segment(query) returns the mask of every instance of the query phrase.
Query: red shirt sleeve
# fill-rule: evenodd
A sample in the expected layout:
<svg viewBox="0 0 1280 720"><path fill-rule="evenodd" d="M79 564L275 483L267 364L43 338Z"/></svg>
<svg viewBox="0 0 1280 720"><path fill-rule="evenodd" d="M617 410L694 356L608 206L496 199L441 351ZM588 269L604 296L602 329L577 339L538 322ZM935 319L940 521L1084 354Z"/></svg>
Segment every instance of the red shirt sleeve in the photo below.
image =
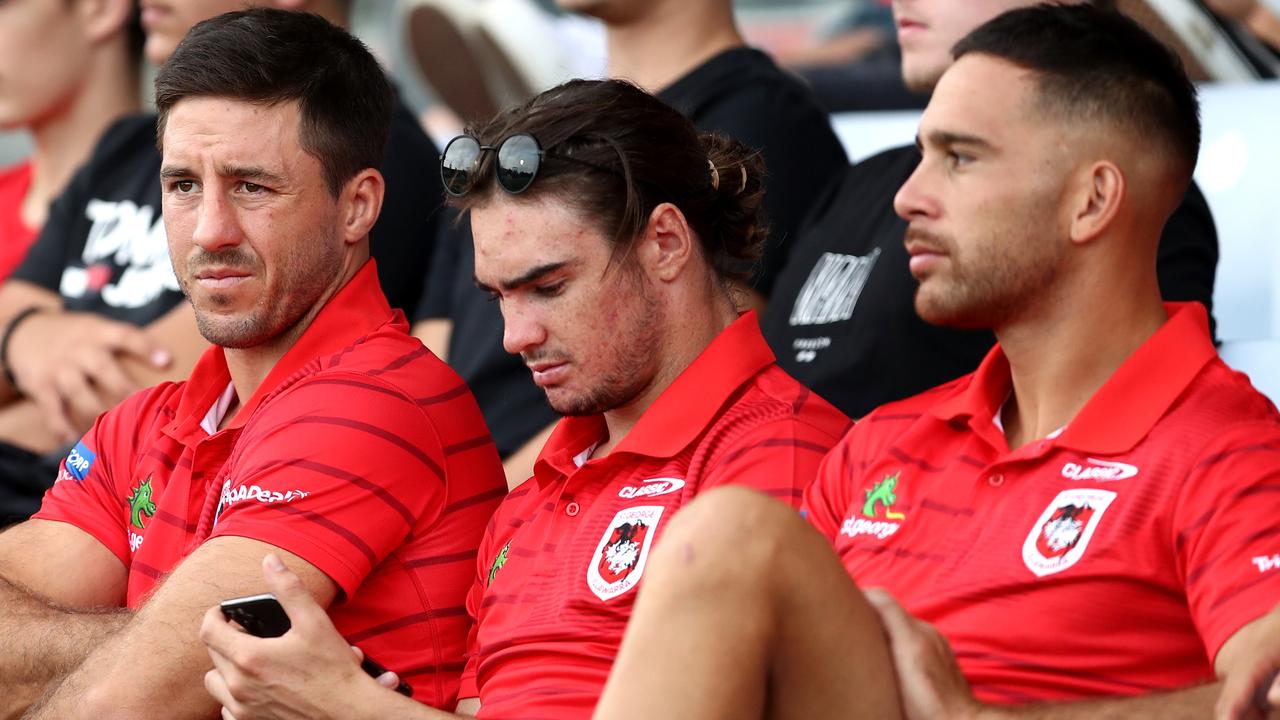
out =
<svg viewBox="0 0 1280 720"><path fill-rule="evenodd" d="M91 429L62 459L54 485L45 493L40 510L32 518L64 522L82 529L97 539L128 567L131 561L129 542L127 500L132 470L136 464L135 429L141 418L154 416L145 410L161 401L161 397L170 386L162 386L133 395L98 418Z"/></svg>
<svg viewBox="0 0 1280 720"><path fill-rule="evenodd" d="M1280 525L1275 512L1280 494L1280 427L1260 423L1237 428L1219 438L1202 452L1177 500L1173 542L1185 585L1191 613L1211 659L1237 630L1268 611L1280 601Z"/></svg>
<svg viewBox="0 0 1280 720"><path fill-rule="evenodd" d="M428 415L407 395L378 379L352 373L357 383L337 394L330 385L304 380L264 407L244 429L224 481L212 536L240 536L260 540L298 555L327 574L350 597L372 569L418 528L434 523L444 502L444 455L439 436Z"/></svg>
<svg viewBox="0 0 1280 720"><path fill-rule="evenodd" d="M725 446L713 468L701 481L699 493L726 484L741 485L753 488L798 509L805 488L815 477L822 459L839 438L826 431L789 417L767 422L744 433Z"/></svg>
<svg viewBox="0 0 1280 720"><path fill-rule="evenodd" d="M828 541L833 543L841 528L844 516L851 502L850 491L855 487L857 474L854 469L856 448L862 447L861 438L866 429L860 422L827 454L818 470L816 479L806 490L801 507L802 514Z"/></svg>

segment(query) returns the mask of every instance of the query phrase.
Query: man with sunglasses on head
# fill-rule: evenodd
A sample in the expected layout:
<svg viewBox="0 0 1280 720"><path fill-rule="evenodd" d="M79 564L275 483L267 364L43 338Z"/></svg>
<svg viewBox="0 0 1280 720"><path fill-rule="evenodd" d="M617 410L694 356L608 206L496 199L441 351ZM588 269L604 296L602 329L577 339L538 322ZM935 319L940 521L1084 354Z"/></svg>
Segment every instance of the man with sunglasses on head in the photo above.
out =
<svg viewBox="0 0 1280 720"><path fill-rule="evenodd" d="M773 298L761 321L767 338L784 369L852 417L861 417L885 402L901 399L972 371L996 340L988 330L936 326L921 319L911 304L915 286L902 240L907 224L895 214L892 199L920 162L920 152L911 144L883 151L852 166L813 205L813 210L774 286ZM952 61L948 50L965 34L1004 11L1035 4L1036 0L893 0L902 57L902 74L909 89L930 92ZM1205 198L1193 182L1180 206L1165 225L1156 264L1163 298L1173 301L1198 301L1211 310L1218 251L1215 226ZM1107 8L1114 5L1113 0L1084 0L1084 4Z"/></svg>
<svg viewBox="0 0 1280 720"><path fill-rule="evenodd" d="M616 81L575 81L549 91L448 145L443 160L445 183L474 228L476 280L502 307L505 349L520 356L562 419L535 464L534 477L509 494L491 522L480 551L468 607L475 620L459 710L493 718L588 718L604 684L644 575L649 553L677 510L697 494L725 484L755 488L790 513L823 454L849 426L846 418L780 370L763 341L754 313L735 310L733 281L744 276L761 247L761 166L754 153L738 142L698 132L682 115L634 86ZM207 683L229 714L241 720L269 718L446 717L391 693L360 674L350 653L312 601L292 587L288 575L268 575L268 581L296 621L283 643L264 642L233 631L212 611L202 628L218 668ZM887 681L892 675L883 643L878 673Z"/></svg>
<svg viewBox="0 0 1280 720"><path fill-rule="evenodd" d="M203 611L222 600L264 592L261 569L292 569L298 590L331 613L334 627L408 682L417 701L451 708L456 697L469 625L465 605L482 530L505 491L497 455L474 400L462 380L411 336L402 314L388 306L368 244L386 192L379 170L391 123L392 93L377 62L358 40L316 15L262 8L217 16L192 28L155 79L163 203L169 254L202 336L212 343L187 379L138 392L101 417L68 455L36 516L0 537L0 715L64 720L114 718L206 719L219 713L201 680L212 664L197 635Z"/></svg>

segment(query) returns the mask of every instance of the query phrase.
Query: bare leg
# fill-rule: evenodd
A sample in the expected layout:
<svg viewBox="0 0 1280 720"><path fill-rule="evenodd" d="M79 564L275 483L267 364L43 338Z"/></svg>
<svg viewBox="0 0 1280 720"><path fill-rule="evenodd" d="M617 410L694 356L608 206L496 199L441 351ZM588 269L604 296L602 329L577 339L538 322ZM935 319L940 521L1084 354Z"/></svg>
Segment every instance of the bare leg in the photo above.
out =
<svg viewBox="0 0 1280 720"><path fill-rule="evenodd" d="M641 591L617 659L594 717L599 720L802 718L862 718L888 720L901 716L892 662L879 620L825 541L791 509L752 490L730 487L704 493L675 516L650 558Z"/></svg>

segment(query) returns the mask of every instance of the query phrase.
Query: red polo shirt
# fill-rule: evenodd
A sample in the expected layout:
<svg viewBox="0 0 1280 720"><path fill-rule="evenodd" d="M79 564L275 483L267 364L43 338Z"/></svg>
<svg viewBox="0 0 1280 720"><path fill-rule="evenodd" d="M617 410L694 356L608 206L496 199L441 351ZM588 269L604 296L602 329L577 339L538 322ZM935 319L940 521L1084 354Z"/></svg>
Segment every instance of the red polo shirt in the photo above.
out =
<svg viewBox="0 0 1280 720"><path fill-rule="evenodd" d="M453 707L469 624L463 601L473 579L476 548L485 525L506 489L500 463L479 410L463 381L408 333L403 315L387 306L371 260L326 306L224 429L209 434L201 423L231 382L221 347L206 351L187 382L165 384L140 392L104 415L64 461L59 476L36 517L71 523L95 536L128 567L128 607L139 607L160 580L204 541L224 534L257 539L301 556L334 579L342 591L329 611L340 633L413 685L417 700L439 707Z"/></svg>
<svg viewBox="0 0 1280 720"><path fill-rule="evenodd" d="M1169 305L1170 319L1117 370L1061 433L1011 451L994 419L1011 392L1010 367L997 346L973 375L871 413L830 454L804 501L811 520L829 539L860 587L884 586L914 615L934 624L949 639L978 698L996 703L1139 694L1213 680L1212 660L1227 637L1280 601L1280 524L1275 511L1280 493L1280 420L1273 405L1217 358L1201 305Z"/></svg>
<svg viewBox="0 0 1280 720"><path fill-rule="evenodd" d="M596 704L623 635L651 547L679 507L703 490L729 483L752 486L795 506L823 456L849 426L847 418L779 369L761 335L755 315L749 312L724 330L657 399L623 441L607 456L580 462L606 436L603 416L569 417L560 422L535 464L535 476L508 495L486 531L477 563L478 579L467 601L476 624L460 697L477 696L481 699L480 718L588 718Z"/></svg>

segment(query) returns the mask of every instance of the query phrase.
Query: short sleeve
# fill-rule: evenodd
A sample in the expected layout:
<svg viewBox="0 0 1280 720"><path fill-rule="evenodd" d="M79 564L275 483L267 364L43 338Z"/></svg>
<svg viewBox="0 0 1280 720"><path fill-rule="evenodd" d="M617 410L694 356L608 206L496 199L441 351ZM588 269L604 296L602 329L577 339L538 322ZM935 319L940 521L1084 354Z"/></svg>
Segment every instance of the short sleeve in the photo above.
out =
<svg viewBox="0 0 1280 720"><path fill-rule="evenodd" d="M712 469L700 483L699 493L724 484L740 485L756 489L793 507L799 507L804 490L815 477L822 459L837 439L829 433L791 418L764 423L739 437L725 447Z"/></svg>
<svg viewBox="0 0 1280 720"><path fill-rule="evenodd" d="M1211 444L1200 457L1180 493L1174 515L1174 547L1184 581L1190 610L1210 658L1214 658L1224 642L1241 627L1270 610L1280 599L1280 522L1275 511L1280 492L1280 427L1261 423L1231 431Z"/></svg>
<svg viewBox="0 0 1280 720"><path fill-rule="evenodd" d="M476 576L466 598L467 613L471 621L466 645L465 664L461 677L461 685L458 695L459 699L479 696L477 675L478 667L478 636L479 614L488 578L489 569L495 562L492 551L495 520L491 519L487 527L477 553Z"/></svg>
<svg viewBox="0 0 1280 720"><path fill-rule="evenodd" d="M860 435L859 426L855 427L827 454L817 472L815 481L806 488L800 512L828 541L833 543L838 534L842 521L850 502L849 489L855 486L854 457Z"/></svg>
<svg viewBox="0 0 1280 720"><path fill-rule="evenodd" d="M138 408L146 403L146 391L130 398L98 418L89 432L76 443L61 461L56 480L44 496L41 508L32 518L64 522L82 529L97 539L128 567L131 561L125 497L131 469L135 463L131 429L138 423Z"/></svg>
<svg viewBox="0 0 1280 720"><path fill-rule="evenodd" d="M391 385L357 373L325 373L293 386L258 410L236 444L242 450L232 457L222 487L211 536L233 535L259 540L292 552L326 573L350 597L372 570L418 528L428 526L439 516L445 496L444 455L435 427L413 400Z"/></svg>

